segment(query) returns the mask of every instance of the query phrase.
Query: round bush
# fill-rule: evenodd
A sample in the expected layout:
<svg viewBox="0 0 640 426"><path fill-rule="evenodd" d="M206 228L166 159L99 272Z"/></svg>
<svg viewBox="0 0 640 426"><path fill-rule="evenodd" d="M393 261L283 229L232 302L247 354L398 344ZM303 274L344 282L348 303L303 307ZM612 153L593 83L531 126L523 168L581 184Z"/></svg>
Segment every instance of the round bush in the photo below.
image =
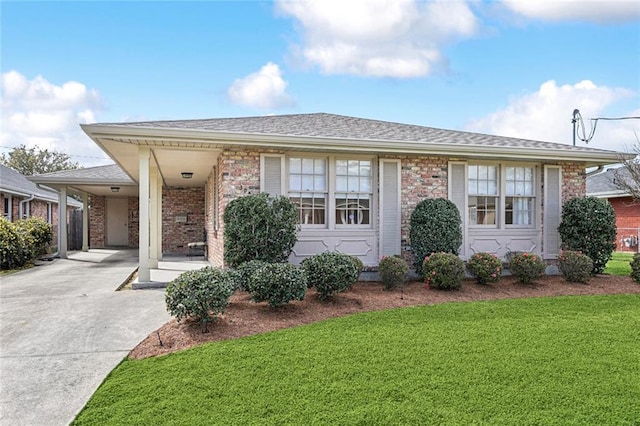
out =
<svg viewBox="0 0 640 426"><path fill-rule="evenodd" d="M405 283L408 276L409 268L407 262L402 257L395 255L396 256L384 257L382 258L378 266L378 270L385 289L390 290Z"/></svg>
<svg viewBox="0 0 640 426"><path fill-rule="evenodd" d="M570 282L587 283L592 276L593 264L592 260L586 255L578 251L564 250L558 255L558 268L565 279Z"/></svg>
<svg viewBox="0 0 640 426"><path fill-rule="evenodd" d="M258 194L238 198L230 202L224 212L224 262L233 268L245 262L256 259L271 263L286 262L297 239L297 212L294 203L285 196L270 197L266 194Z"/></svg>
<svg viewBox="0 0 640 426"><path fill-rule="evenodd" d="M3 217L0 217L0 267L3 269L11 269L22 266L28 261L28 254L26 251L26 243L24 239L24 235L18 231L14 223L10 222Z"/></svg>
<svg viewBox="0 0 640 426"><path fill-rule="evenodd" d="M502 272L502 261L496 256L489 253L479 252L471 256L468 260L466 266L470 274L474 276L479 284L484 284L496 282L500 280Z"/></svg>
<svg viewBox="0 0 640 426"><path fill-rule="evenodd" d="M273 263L263 265L250 276L249 281L250 292L252 299L256 302L267 301L270 306L275 307L287 304L292 300L303 300L305 296L307 288L307 278L304 270L294 265L286 263Z"/></svg>
<svg viewBox="0 0 640 426"><path fill-rule="evenodd" d="M456 290L461 288L465 274L465 267L464 263L457 255L449 253L440 252L438 253L433 253L424 258L422 268L427 286L431 288L446 290Z"/></svg>
<svg viewBox="0 0 640 426"><path fill-rule="evenodd" d="M359 277L360 271L359 267L353 256L338 252L324 252L304 259L302 265L307 274L309 287L315 287L321 300L324 300L330 296L348 289L352 287Z"/></svg>
<svg viewBox="0 0 640 426"><path fill-rule="evenodd" d="M563 205L561 222L558 229L562 242L562 248L566 250L580 251L589 257L593 262L592 274L597 274L603 271L615 248L616 233L615 214L611 205L607 200L594 197L572 198Z"/></svg>
<svg viewBox="0 0 640 426"><path fill-rule="evenodd" d="M525 252L513 252L508 255L509 260L508 263L508 268L518 281L525 284L531 283L533 281L540 278L544 275L546 269L546 265L542 259L536 254Z"/></svg>
<svg viewBox="0 0 640 426"><path fill-rule="evenodd" d="M640 284L640 253L635 253L632 260L630 263L632 270L630 275L636 282Z"/></svg>
<svg viewBox="0 0 640 426"><path fill-rule="evenodd" d="M424 276L422 268L424 258L432 253L444 252L457 255L462 242L462 232L460 212L452 201L442 198L425 199L418 203L411 216L410 223L410 240L415 259L415 268L417 273Z"/></svg>
<svg viewBox="0 0 640 426"><path fill-rule="evenodd" d="M35 217L32 217L16 221L15 224L17 231L23 235L26 244L25 251L29 260L33 259L47 252L47 248L52 239L52 229L51 225L41 218Z"/></svg>
<svg viewBox="0 0 640 426"><path fill-rule="evenodd" d="M250 281L251 276L257 271L264 266L269 263L264 261L258 260L252 260L247 262L242 263L236 270L236 288L244 291L251 292Z"/></svg>
<svg viewBox="0 0 640 426"><path fill-rule="evenodd" d="M212 321L211 312L215 315L222 313L228 304L228 301L234 290L234 282L229 273L221 269L212 267L206 267L199 270L189 271L183 273L167 285L165 299L168 311L179 321L184 318L190 318L199 319L203 326L203 332L207 332L208 323Z"/></svg>

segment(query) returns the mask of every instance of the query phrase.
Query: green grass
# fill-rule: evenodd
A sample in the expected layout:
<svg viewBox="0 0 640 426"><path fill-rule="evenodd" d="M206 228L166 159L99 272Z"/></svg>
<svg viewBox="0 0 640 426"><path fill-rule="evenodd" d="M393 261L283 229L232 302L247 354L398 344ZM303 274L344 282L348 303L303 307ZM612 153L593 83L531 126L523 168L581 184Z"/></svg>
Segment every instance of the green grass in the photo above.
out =
<svg viewBox="0 0 640 426"><path fill-rule="evenodd" d="M629 262L633 259L633 253L613 252L611 258L607 264L605 268L604 273L614 275L625 276L629 276L631 272L631 267Z"/></svg>
<svg viewBox="0 0 640 426"><path fill-rule="evenodd" d="M121 363L106 379L73 424L278 425L326 425L507 424L511 425L638 424L640 415L640 295L582 296L444 304L365 313L231 341L218 342L162 357Z"/></svg>

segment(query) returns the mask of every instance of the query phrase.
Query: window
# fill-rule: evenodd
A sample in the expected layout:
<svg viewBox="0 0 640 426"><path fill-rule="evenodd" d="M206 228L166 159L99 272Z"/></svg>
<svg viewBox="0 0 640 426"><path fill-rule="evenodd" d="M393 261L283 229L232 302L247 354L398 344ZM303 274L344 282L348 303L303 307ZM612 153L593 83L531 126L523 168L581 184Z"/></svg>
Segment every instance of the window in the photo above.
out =
<svg viewBox="0 0 640 426"><path fill-rule="evenodd" d="M530 166L492 165L479 165L468 165L468 177L467 181L469 225L499 227L503 225L517 227L531 227L534 223L535 199L535 168Z"/></svg>
<svg viewBox="0 0 640 426"><path fill-rule="evenodd" d="M372 161L361 159L338 159L330 157L321 158L289 157L288 162L288 195L297 207L298 215L298 222L305 227L364 227L370 228L372 223Z"/></svg>
<svg viewBox="0 0 640 426"><path fill-rule="evenodd" d="M324 225L326 222L325 217L327 194L327 174L326 159L320 158L306 158L294 157L289 159L289 197L296 205L298 212L298 220L300 224L309 225Z"/></svg>
<svg viewBox="0 0 640 426"><path fill-rule="evenodd" d="M505 224L510 225L532 225L533 221L534 191L533 167L514 167L508 166L506 169L506 187L505 210Z"/></svg>
<svg viewBox="0 0 640 426"><path fill-rule="evenodd" d="M336 225L369 225L371 222L371 199L372 197L371 160L336 160Z"/></svg>
<svg viewBox="0 0 640 426"><path fill-rule="evenodd" d="M497 166L477 165L470 165L468 169L469 218L472 225L496 225L496 216L498 196L498 173Z"/></svg>
<svg viewBox="0 0 640 426"><path fill-rule="evenodd" d="M5 201L3 202L4 208L4 216L7 220L11 221L12 217L12 197L9 195L5 195L3 199Z"/></svg>

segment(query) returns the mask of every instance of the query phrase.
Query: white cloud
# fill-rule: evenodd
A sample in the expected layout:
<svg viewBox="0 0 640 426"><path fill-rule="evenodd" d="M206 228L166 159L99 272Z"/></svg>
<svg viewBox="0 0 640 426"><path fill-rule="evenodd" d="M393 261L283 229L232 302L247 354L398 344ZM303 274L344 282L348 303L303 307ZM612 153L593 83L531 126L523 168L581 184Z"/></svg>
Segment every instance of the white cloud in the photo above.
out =
<svg viewBox="0 0 640 426"><path fill-rule="evenodd" d="M515 0L502 0L505 6L515 12L528 18L552 21L564 21L568 20L593 22L600 24L608 24L624 22L629 22L640 19L640 3L636 0Z"/></svg>
<svg viewBox="0 0 640 426"><path fill-rule="evenodd" d="M542 84L538 91L512 98L506 107L475 121L470 122L466 127L469 131L521 138L571 144L572 142L572 119L574 109L579 109L585 123L587 133L589 133L590 119L606 116L608 107L614 106L617 101L638 95L631 90L595 85L592 81L586 80L573 84L558 85L555 81L551 80ZM617 121L599 121L595 134L589 146L598 148L625 151L635 143L634 128L640 135L640 120L621 120ZM638 116L637 111L628 113L629 116ZM579 140L578 144L584 146Z"/></svg>
<svg viewBox="0 0 640 426"><path fill-rule="evenodd" d="M248 75L244 78L236 79L233 84L229 87L227 93L230 100L234 103L253 108L266 109L276 108L291 105L293 104L293 99L285 92L288 84L282 77L282 73L278 65L270 62L262 67L259 71Z"/></svg>
<svg viewBox="0 0 640 426"><path fill-rule="evenodd" d="M86 165L103 164L107 161L92 157L106 158L106 155L80 130L79 123L96 122L96 114L101 108L100 96L96 90L87 88L84 84L74 81L70 81L58 86L49 82L42 75L30 80L17 71L13 70L2 74L2 129L0 135L0 142L3 147L13 147L23 144L29 147L37 147L65 153L72 156L72 161Z"/></svg>
<svg viewBox="0 0 640 426"><path fill-rule="evenodd" d="M365 76L407 78L431 75L438 69L444 67L446 62L440 51L445 44L457 39L474 35L480 26L466 2L460 0L446 1L384 0L351 0L295 1L279 0L277 4L277 11L283 15L296 18L303 45L293 47L293 51L308 65L317 66L326 74L352 74Z"/></svg>

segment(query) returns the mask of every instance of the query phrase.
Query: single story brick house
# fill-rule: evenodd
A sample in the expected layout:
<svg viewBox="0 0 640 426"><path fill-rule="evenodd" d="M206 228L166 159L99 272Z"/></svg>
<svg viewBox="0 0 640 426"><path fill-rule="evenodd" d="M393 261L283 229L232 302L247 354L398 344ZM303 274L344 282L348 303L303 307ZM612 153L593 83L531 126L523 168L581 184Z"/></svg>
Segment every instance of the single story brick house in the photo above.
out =
<svg viewBox="0 0 640 426"><path fill-rule="evenodd" d="M17 171L0 164L0 208L2 212L2 217L12 222L31 217L37 217L52 225L53 229L53 245L57 240L59 211L58 207L59 195L53 190L39 186ZM67 221L69 212L81 208L82 204L71 198L66 198Z"/></svg>
<svg viewBox="0 0 640 426"><path fill-rule="evenodd" d="M585 168L618 162L623 153L561 144L456 131L322 113L255 117L95 124L81 125L86 134L114 160L117 166L89 169L75 177L63 173L34 177L35 181L91 195L91 246L111 243L109 236L115 226L123 226L117 245L139 246L140 260L139 281L146 281L164 253L186 251L186 243L206 239L210 263L223 266L224 209L232 199L257 192L288 196L298 207L300 230L290 261L297 263L309 256L327 250L337 250L358 256L366 266L375 267L382 256L400 254L410 258L409 224L412 211L421 199L440 196L452 200L461 211L464 239L460 256L465 259L474 252L485 251L504 257L509 251L522 250L537 253L550 260L557 256L560 242L557 230L563 201L585 193ZM102 226L104 239L96 228ZM109 222L116 216L121 222Z"/></svg>
<svg viewBox="0 0 640 426"><path fill-rule="evenodd" d="M616 217L617 234L616 239L616 251L627 252L640 252L640 200L635 200L626 192L619 189L616 185L616 179L630 179L630 174L626 168L619 168L615 169L609 169L599 173L588 176L586 181L587 195L608 199L614 210Z"/></svg>

